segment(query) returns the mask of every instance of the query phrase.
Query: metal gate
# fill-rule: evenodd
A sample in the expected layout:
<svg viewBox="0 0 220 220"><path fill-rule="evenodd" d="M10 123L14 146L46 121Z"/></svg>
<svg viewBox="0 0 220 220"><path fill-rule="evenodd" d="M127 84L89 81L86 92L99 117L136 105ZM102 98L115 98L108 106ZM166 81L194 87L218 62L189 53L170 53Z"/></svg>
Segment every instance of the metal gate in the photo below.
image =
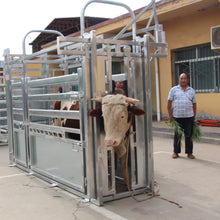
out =
<svg viewBox="0 0 220 220"><path fill-rule="evenodd" d="M7 144L8 136L7 116L6 99L5 82L5 75L3 71L3 65L1 61L0 62L0 145L4 145Z"/></svg>
<svg viewBox="0 0 220 220"><path fill-rule="evenodd" d="M150 63L154 57L161 57L166 56L166 44L163 37L164 33L157 23L152 30L156 33L156 42L150 42L150 34L136 38L136 29L132 31L133 40L119 40L117 36L112 39L104 39L97 36L95 30L85 34L82 26L82 38L64 37L58 32L57 45L30 55L26 55L25 48L25 39L23 45L24 51L22 56L16 57L10 54L9 50L5 50L5 66L8 114L10 163L23 169L50 182L54 186L58 186L83 197L101 206L106 201L129 196L129 193L124 185L121 169L115 157L113 149L105 146L103 124L100 119L93 119L88 116L89 110L96 106L90 98L110 93L113 89L112 82L126 80L128 96L141 100L138 105L146 110L145 116L136 117L134 130L135 134L131 136L129 168L132 189L134 194L154 190L152 135L151 126L151 116ZM66 101L74 102L79 101L79 110L71 111L53 110L54 101ZM80 123L80 129L53 126L53 118L77 119ZM112 68L115 63L120 63L121 73L116 75L112 74ZM134 29L136 20L135 16L131 13ZM81 16L81 27L83 21L86 4ZM78 139L71 138L69 134L78 134ZM59 87L63 87L63 93L57 93ZM154 1L152 1L154 8L154 17L156 18ZM154 54L150 54L150 48L155 50ZM110 0L104 3L113 4ZM123 6L125 5L117 2L117 5ZM103 2L99 0L88 2Z"/></svg>

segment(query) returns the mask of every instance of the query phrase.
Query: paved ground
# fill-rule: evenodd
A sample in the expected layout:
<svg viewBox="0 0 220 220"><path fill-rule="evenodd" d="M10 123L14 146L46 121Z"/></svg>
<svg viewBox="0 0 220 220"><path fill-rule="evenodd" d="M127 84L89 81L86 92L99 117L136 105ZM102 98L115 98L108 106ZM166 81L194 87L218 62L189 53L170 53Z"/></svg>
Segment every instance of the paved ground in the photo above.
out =
<svg viewBox="0 0 220 220"><path fill-rule="evenodd" d="M199 143L195 143L194 148L195 160L188 159L183 152L180 158L176 159L171 159L172 145L172 139L156 137L154 137L154 155L155 179L159 185L160 196L168 200L164 200L158 197L142 202L137 202L131 198L123 199L106 203L103 207L98 207L90 203L82 203L81 199L58 188L49 188L47 183L33 176L28 176L22 171L15 167L8 167L8 146L0 146L0 220L31 220L61 220L80 220L91 219L102 220L107 219L120 220L127 219L170 220L174 219L183 220L187 219L190 220L213 220L220 219L220 146L215 144ZM177 207L178 203L182 208ZM143 198L143 195L137 198ZM168 202L169 200L175 203Z"/></svg>

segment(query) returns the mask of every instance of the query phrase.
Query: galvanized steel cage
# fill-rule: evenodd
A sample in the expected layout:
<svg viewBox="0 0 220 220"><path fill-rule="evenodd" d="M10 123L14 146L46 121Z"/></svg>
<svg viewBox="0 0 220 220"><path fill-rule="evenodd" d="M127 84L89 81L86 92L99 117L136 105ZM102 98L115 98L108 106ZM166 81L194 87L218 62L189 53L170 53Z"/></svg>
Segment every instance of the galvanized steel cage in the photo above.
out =
<svg viewBox="0 0 220 220"><path fill-rule="evenodd" d="M58 32L57 45L30 55L26 55L24 43L24 54L20 56L10 54L9 49L4 52L5 60L6 90L8 113L9 139L9 153L11 165L15 165L49 182L54 186L58 186L102 206L105 201L126 197L129 193L123 185L121 170L116 161L113 148L105 146L103 125L101 119L93 119L88 116L88 111L96 106L90 98L113 92L112 82L126 80L128 96L141 100L137 105L145 109L146 115L135 118L135 134L131 135L129 168L130 172L131 187L134 194L154 190L153 159L153 152L151 122L152 118L151 109L150 63L154 57L165 57L167 45L164 41L164 34L160 25L155 24L154 28L156 35L155 42L149 41L153 36L149 34L132 40L103 39L96 35L95 31L86 34L82 32L83 37L79 38L71 37L64 37ZM55 117L76 119L80 121L80 129L53 126L53 121ZM79 110L73 111L63 111L53 110L54 101L63 101L65 100L73 102L79 101ZM112 66L114 62L121 62L121 74L112 74ZM78 139L73 139L68 136L71 133L80 135ZM58 87L63 87L63 93L57 93ZM149 24L144 31L152 30ZM150 48L154 48L155 54L150 53ZM155 14L155 1L151 1L154 7ZM133 24L137 19L133 17Z"/></svg>

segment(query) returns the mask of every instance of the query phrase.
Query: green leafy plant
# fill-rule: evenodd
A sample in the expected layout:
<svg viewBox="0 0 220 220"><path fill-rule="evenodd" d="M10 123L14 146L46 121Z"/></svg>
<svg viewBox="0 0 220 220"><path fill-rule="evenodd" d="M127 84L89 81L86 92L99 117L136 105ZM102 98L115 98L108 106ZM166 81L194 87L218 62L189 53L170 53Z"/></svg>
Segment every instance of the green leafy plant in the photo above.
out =
<svg viewBox="0 0 220 220"><path fill-rule="evenodd" d="M201 130L199 126L196 121L194 121L193 128L193 133L191 139L192 137L192 141L194 141L199 142L201 138L202 134Z"/></svg>
<svg viewBox="0 0 220 220"><path fill-rule="evenodd" d="M176 133L178 141L178 143L181 142L181 138L183 133L183 129L179 126L178 122L177 122L174 120L173 119L170 123L171 127L173 128L173 132Z"/></svg>
<svg viewBox="0 0 220 220"><path fill-rule="evenodd" d="M199 126L196 121L194 121L193 128L193 133L191 138L193 142L194 141L199 142L201 138L202 134L201 130ZM182 133L183 135L183 130L175 120L171 120L173 121L170 121L169 125L173 128L173 133L174 131L177 135L178 141L179 142L181 141Z"/></svg>

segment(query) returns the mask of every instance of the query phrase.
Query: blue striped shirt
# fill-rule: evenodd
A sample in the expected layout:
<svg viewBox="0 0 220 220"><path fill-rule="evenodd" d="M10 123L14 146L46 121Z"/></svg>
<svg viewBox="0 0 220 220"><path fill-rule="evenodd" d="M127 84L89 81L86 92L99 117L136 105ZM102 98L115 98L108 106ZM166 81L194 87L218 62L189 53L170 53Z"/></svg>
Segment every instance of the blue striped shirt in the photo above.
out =
<svg viewBox="0 0 220 220"><path fill-rule="evenodd" d="M176 86L172 87L170 91L168 96L168 100L173 101L173 117L178 118L183 118L192 117L194 116L193 107L193 103L196 103L195 92L193 88L188 86L186 90L185 91L178 85Z"/></svg>

